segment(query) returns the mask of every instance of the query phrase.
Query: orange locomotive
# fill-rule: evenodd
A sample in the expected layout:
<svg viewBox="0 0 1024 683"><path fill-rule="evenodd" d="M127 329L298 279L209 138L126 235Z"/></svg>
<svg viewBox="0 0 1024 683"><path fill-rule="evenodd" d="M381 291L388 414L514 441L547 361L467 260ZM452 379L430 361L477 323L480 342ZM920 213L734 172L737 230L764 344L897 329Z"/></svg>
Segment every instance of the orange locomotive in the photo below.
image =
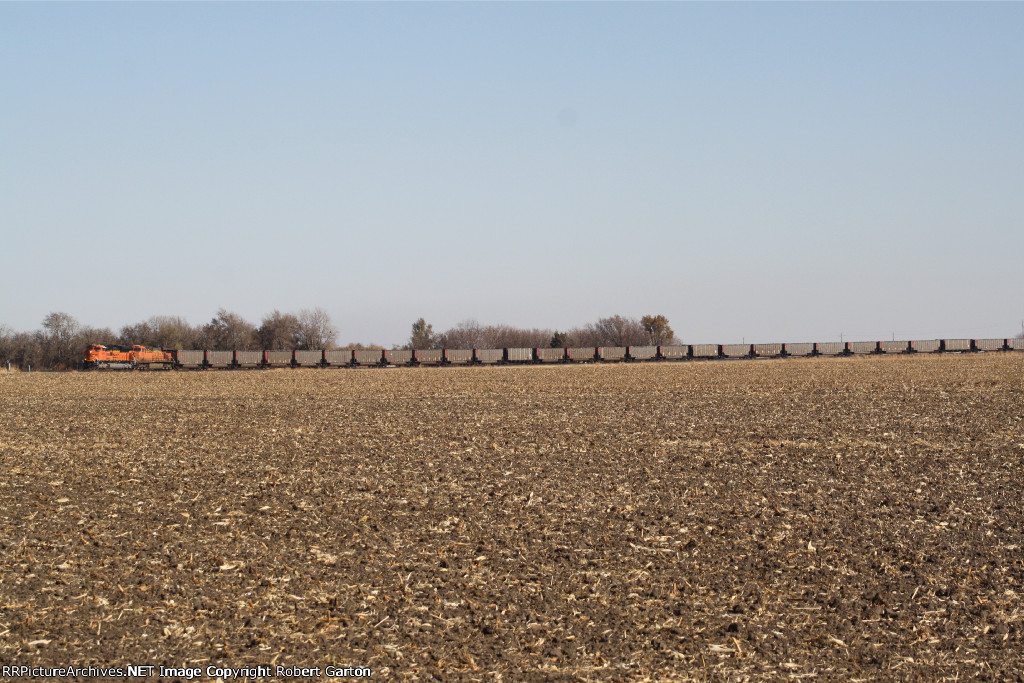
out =
<svg viewBox="0 0 1024 683"><path fill-rule="evenodd" d="M126 346L118 346L90 345L85 352L84 361L84 369L172 369L174 361L172 353L161 349L149 349L142 345Z"/></svg>

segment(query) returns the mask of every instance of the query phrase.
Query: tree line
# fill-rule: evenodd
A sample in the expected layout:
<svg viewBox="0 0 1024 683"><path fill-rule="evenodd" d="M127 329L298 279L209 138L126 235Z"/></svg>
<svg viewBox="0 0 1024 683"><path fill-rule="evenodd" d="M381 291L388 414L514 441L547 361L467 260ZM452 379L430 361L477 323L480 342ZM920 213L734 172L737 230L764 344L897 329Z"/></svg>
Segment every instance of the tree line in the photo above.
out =
<svg viewBox="0 0 1024 683"><path fill-rule="evenodd" d="M89 344L117 345L173 349L260 349L275 350L286 349L383 348L375 344L350 343L342 347L337 346L338 331L323 308L304 309L295 314L275 310L263 317L258 326L239 315L223 308L206 324L193 325L181 316L154 316L142 321L124 326L118 331L84 325L67 312L52 312L45 317L38 331L17 332L0 323L0 365L28 369L73 369L81 366L84 351ZM507 325L483 325L471 319L438 334L423 318L413 323L410 337L404 348L422 349L435 348L489 348L589 346L624 346L669 344L678 342L665 315L648 315L638 319L615 315L584 326L564 330L519 328Z"/></svg>
<svg viewBox="0 0 1024 683"><path fill-rule="evenodd" d="M97 328L80 324L72 315L62 312L49 313L43 320L41 329L31 332L15 332L0 323L0 364L25 369L68 369L80 367L86 347L91 344L116 345L142 345L155 348L178 349L321 349L335 347L338 332L326 311L320 308L304 309L296 313L285 313L275 310L264 317L258 327L240 315L221 308L209 322L194 326L181 316L153 316L143 321L124 326L116 333L109 328Z"/></svg>
<svg viewBox="0 0 1024 683"><path fill-rule="evenodd" d="M665 315L645 315L639 319L615 315L584 326L565 330L517 328L505 325L482 325L473 320L464 321L444 332L434 334L432 326L422 318L413 323L407 348L419 349L438 348L467 349L506 348L573 347L664 345L679 343Z"/></svg>
<svg viewBox="0 0 1024 683"><path fill-rule="evenodd" d="M222 307L208 323L194 326L181 316L154 316L139 322L121 327L119 331L83 325L67 312L52 312L43 319L40 329L32 332L16 332L0 322L0 367L10 366L22 369L70 369L80 367L85 349L90 344L117 345L142 345L153 348L262 350L379 349L382 345L355 343L337 346L338 331L325 310L318 307L288 314L275 309L263 317L259 326ZM413 323L408 341L399 348L414 349L448 348L465 349L667 345L680 343L665 316L658 314L636 318L614 315L583 326L564 330L514 327L500 324L483 325L474 320L464 321L443 332L436 332L423 317ZM1016 337L1024 338L1024 331Z"/></svg>

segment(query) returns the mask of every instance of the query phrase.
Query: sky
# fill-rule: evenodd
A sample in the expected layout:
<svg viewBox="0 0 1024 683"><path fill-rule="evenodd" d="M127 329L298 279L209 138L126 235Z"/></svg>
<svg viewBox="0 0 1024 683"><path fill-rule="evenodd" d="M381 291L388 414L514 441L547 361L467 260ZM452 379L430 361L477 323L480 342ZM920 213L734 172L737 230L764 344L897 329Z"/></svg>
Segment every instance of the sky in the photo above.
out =
<svg viewBox="0 0 1024 683"><path fill-rule="evenodd" d="M50 311L67 311L84 324L115 329L157 315L179 315L201 325L225 307L257 324L270 311L323 307L339 329L339 342L402 344L420 316L441 331L464 321L566 330L611 315L665 314L684 343L701 343L1005 337L1022 332L1024 303L1024 3L340 3L4 3L0 12L0 325L34 331Z"/></svg>

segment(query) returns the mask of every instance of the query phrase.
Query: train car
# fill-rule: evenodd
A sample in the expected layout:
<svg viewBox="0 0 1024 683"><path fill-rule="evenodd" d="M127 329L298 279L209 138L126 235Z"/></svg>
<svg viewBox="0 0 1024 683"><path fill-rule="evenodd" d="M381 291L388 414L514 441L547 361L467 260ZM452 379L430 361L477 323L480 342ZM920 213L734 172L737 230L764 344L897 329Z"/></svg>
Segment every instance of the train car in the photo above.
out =
<svg viewBox="0 0 1024 683"><path fill-rule="evenodd" d="M352 362L353 351L350 349L339 349L337 350L325 350L323 356L323 361L326 366L331 367L344 367L350 365Z"/></svg>
<svg viewBox="0 0 1024 683"><path fill-rule="evenodd" d="M768 344L757 344L753 345L752 355L756 357L778 357L783 355L783 344L779 343L770 343Z"/></svg>
<svg viewBox="0 0 1024 683"><path fill-rule="evenodd" d="M443 353L445 364L459 364L463 365L472 363L474 358L473 350L463 349L444 349Z"/></svg>
<svg viewBox="0 0 1024 683"><path fill-rule="evenodd" d="M290 367L293 365L294 355L294 351L276 350L265 350L263 353L263 362L266 367L278 368L283 367Z"/></svg>
<svg viewBox="0 0 1024 683"><path fill-rule="evenodd" d="M1010 350L1024 351L1024 338L1012 338L1007 340L1007 345Z"/></svg>
<svg viewBox="0 0 1024 683"><path fill-rule="evenodd" d="M978 339L974 341L974 349L978 351L1000 351L1007 347L1007 340L1003 339Z"/></svg>
<svg viewBox="0 0 1024 683"><path fill-rule="evenodd" d="M353 366L368 367L378 366L384 363L384 353L383 349L356 349L350 352L350 361Z"/></svg>
<svg viewBox="0 0 1024 683"><path fill-rule="evenodd" d="M508 363L527 363L533 361L533 349L518 347L513 348L505 348L503 351L503 362Z"/></svg>
<svg viewBox="0 0 1024 683"><path fill-rule="evenodd" d="M179 350L174 353L176 366L185 369L203 369L206 365L206 352L203 350Z"/></svg>
<svg viewBox="0 0 1024 683"><path fill-rule="evenodd" d="M658 346L630 346L626 348L625 359L632 361L646 361L656 359L658 355ZM598 351L604 352L604 346ZM612 347L615 348L622 348L620 347Z"/></svg>
<svg viewBox="0 0 1024 683"><path fill-rule="evenodd" d="M131 347L127 346L94 344L88 346L84 354L83 363L83 368L87 370L94 369L134 369L134 365L130 355Z"/></svg>
<svg viewBox="0 0 1024 683"><path fill-rule="evenodd" d="M413 351L409 349L393 349L382 351L383 364L393 366L404 366L412 364L413 360Z"/></svg>
<svg viewBox="0 0 1024 683"><path fill-rule="evenodd" d="M208 350L206 353L208 367L215 368L229 368L234 366L234 351Z"/></svg>
<svg viewBox="0 0 1024 683"><path fill-rule="evenodd" d="M629 347L619 346L607 346L595 348L596 358L604 362L617 362L626 360Z"/></svg>
<svg viewBox="0 0 1024 683"><path fill-rule="evenodd" d="M850 342L847 344L847 348L850 353L857 355L863 355L876 353L878 346L878 342L868 342L862 341L860 342Z"/></svg>
<svg viewBox="0 0 1024 683"><path fill-rule="evenodd" d="M263 366L265 360L263 351L242 351L236 350L234 353L234 366L242 368L255 368ZM283 352L289 354L290 357L290 352Z"/></svg>
<svg viewBox="0 0 1024 683"><path fill-rule="evenodd" d="M169 369L173 368L174 358L172 351L163 349L151 349L141 345L125 346L93 344L87 347L84 355L83 364L83 369L124 369L128 370Z"/></svg>
<svg viewBox="0 0 1024 683"><path fill-rule="evenodd" d="M659 358L665 360L683 360L689 358L689 346L685 345L664 345L659 346L658 355Z"/></svg>
<svg viewBox="0 0 1024 683"><path fill-rule="evenodd" d="M294 362L297 367L321 367L324 363L324 350L317 351L311 350L294 350Z"/></svg>
<svg viewBox="0 0 1024 683"><path fill-rule="evenodd" d="M717 358L719 355L719 345L715 344L697 344L695 345L690 345L690 357L695 358L701 358L705 359L710 358Z"/></svg>
<svg viewBox="0 0 1024 683"><path fill-rule="evenodd" d="M815 343L786 343L782 345L784 350L784 355L789 356L797 357L814 355L815 351Z"/></svg>
<svg viewBox="0 0 1024 683"><path fill-rule="evenodd" d="M847 354L846 344L842 342L823 342L814 344L816 355L836 356Z"/></svg>
<svg viewBox="0 0 1024 683"><path fill-rule="evenodd" d="M912 352L921 353L933 353L941 351L941 344L940 340L912 340L910 343L910 348Z"/></svg>
<svg viewBox="0 0 1024 683"><path fill-rule="evenodd" d="M896 354L909 353L911 350L911 342L907 341L882 341L878 343L881 351L886 354Z"/></svg>
<svg viewBox="0 0 1024 683"><path fill-rule="evenodd" d="M726 344L720 346L720 355L726 358L748 358L753 356L753 345L743 344Z"/></svg>
<svg viewBox="0 0 1024 683"><path fill-rule="evenodd" d="M971 339L942 339L940 343L941 350L945 352L968 352L972 350Z"/></svg>
<svg viewBox="0 0 1024 683"><path fill-rule="evenodd" d="M423 350L413 350L413 363L420 365L441 365L444 360L444 356L443 349L423 349Z"/></svg>
<svg viewBox="0 0 1024 683"><path fill-rule="evenodd" d="M557 363L562 362L565 358L565 348L542 348L544 347L534 349L534 361L540 363Z"/></svg>
<svg viewBox="0 0 1024 683"><path fill-rule="evenodd" d="M133 345L131 353L139 369L160 369L169 370L173 368L174 362L173 352L169 349L150 349L144 346Z"/></svg>
<svg viewBox="0 0 1024 683"><path fill-rule="evenodd" d="M474 352L474 362L482 364L493 364L502 363L504 356L504 349L476 349Z"/></svg>
<svg viewBox="0 0 1024 683"><path fill-rule="evenodd" d="M598 349L594 347L569 347L565 349L565 356L569 361L578 362L593 362L598 359Z"/></svg>

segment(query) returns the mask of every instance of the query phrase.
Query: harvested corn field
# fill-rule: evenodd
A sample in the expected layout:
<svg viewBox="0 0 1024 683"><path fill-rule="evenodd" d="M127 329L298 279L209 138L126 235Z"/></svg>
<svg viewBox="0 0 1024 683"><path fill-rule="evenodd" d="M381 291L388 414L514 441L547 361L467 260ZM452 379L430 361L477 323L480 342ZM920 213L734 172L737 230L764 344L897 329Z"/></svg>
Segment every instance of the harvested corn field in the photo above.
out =
<svg viewBox="0 0 1024 683"><path fill-rule="evenodd" d="M968 357L899 357L564 367L0 375L0 662L41 666L152 664L170 666L364 666L377 678L427 680L862 679L1019 679L1024 647L1024 354L980 354Z"/></svg>

